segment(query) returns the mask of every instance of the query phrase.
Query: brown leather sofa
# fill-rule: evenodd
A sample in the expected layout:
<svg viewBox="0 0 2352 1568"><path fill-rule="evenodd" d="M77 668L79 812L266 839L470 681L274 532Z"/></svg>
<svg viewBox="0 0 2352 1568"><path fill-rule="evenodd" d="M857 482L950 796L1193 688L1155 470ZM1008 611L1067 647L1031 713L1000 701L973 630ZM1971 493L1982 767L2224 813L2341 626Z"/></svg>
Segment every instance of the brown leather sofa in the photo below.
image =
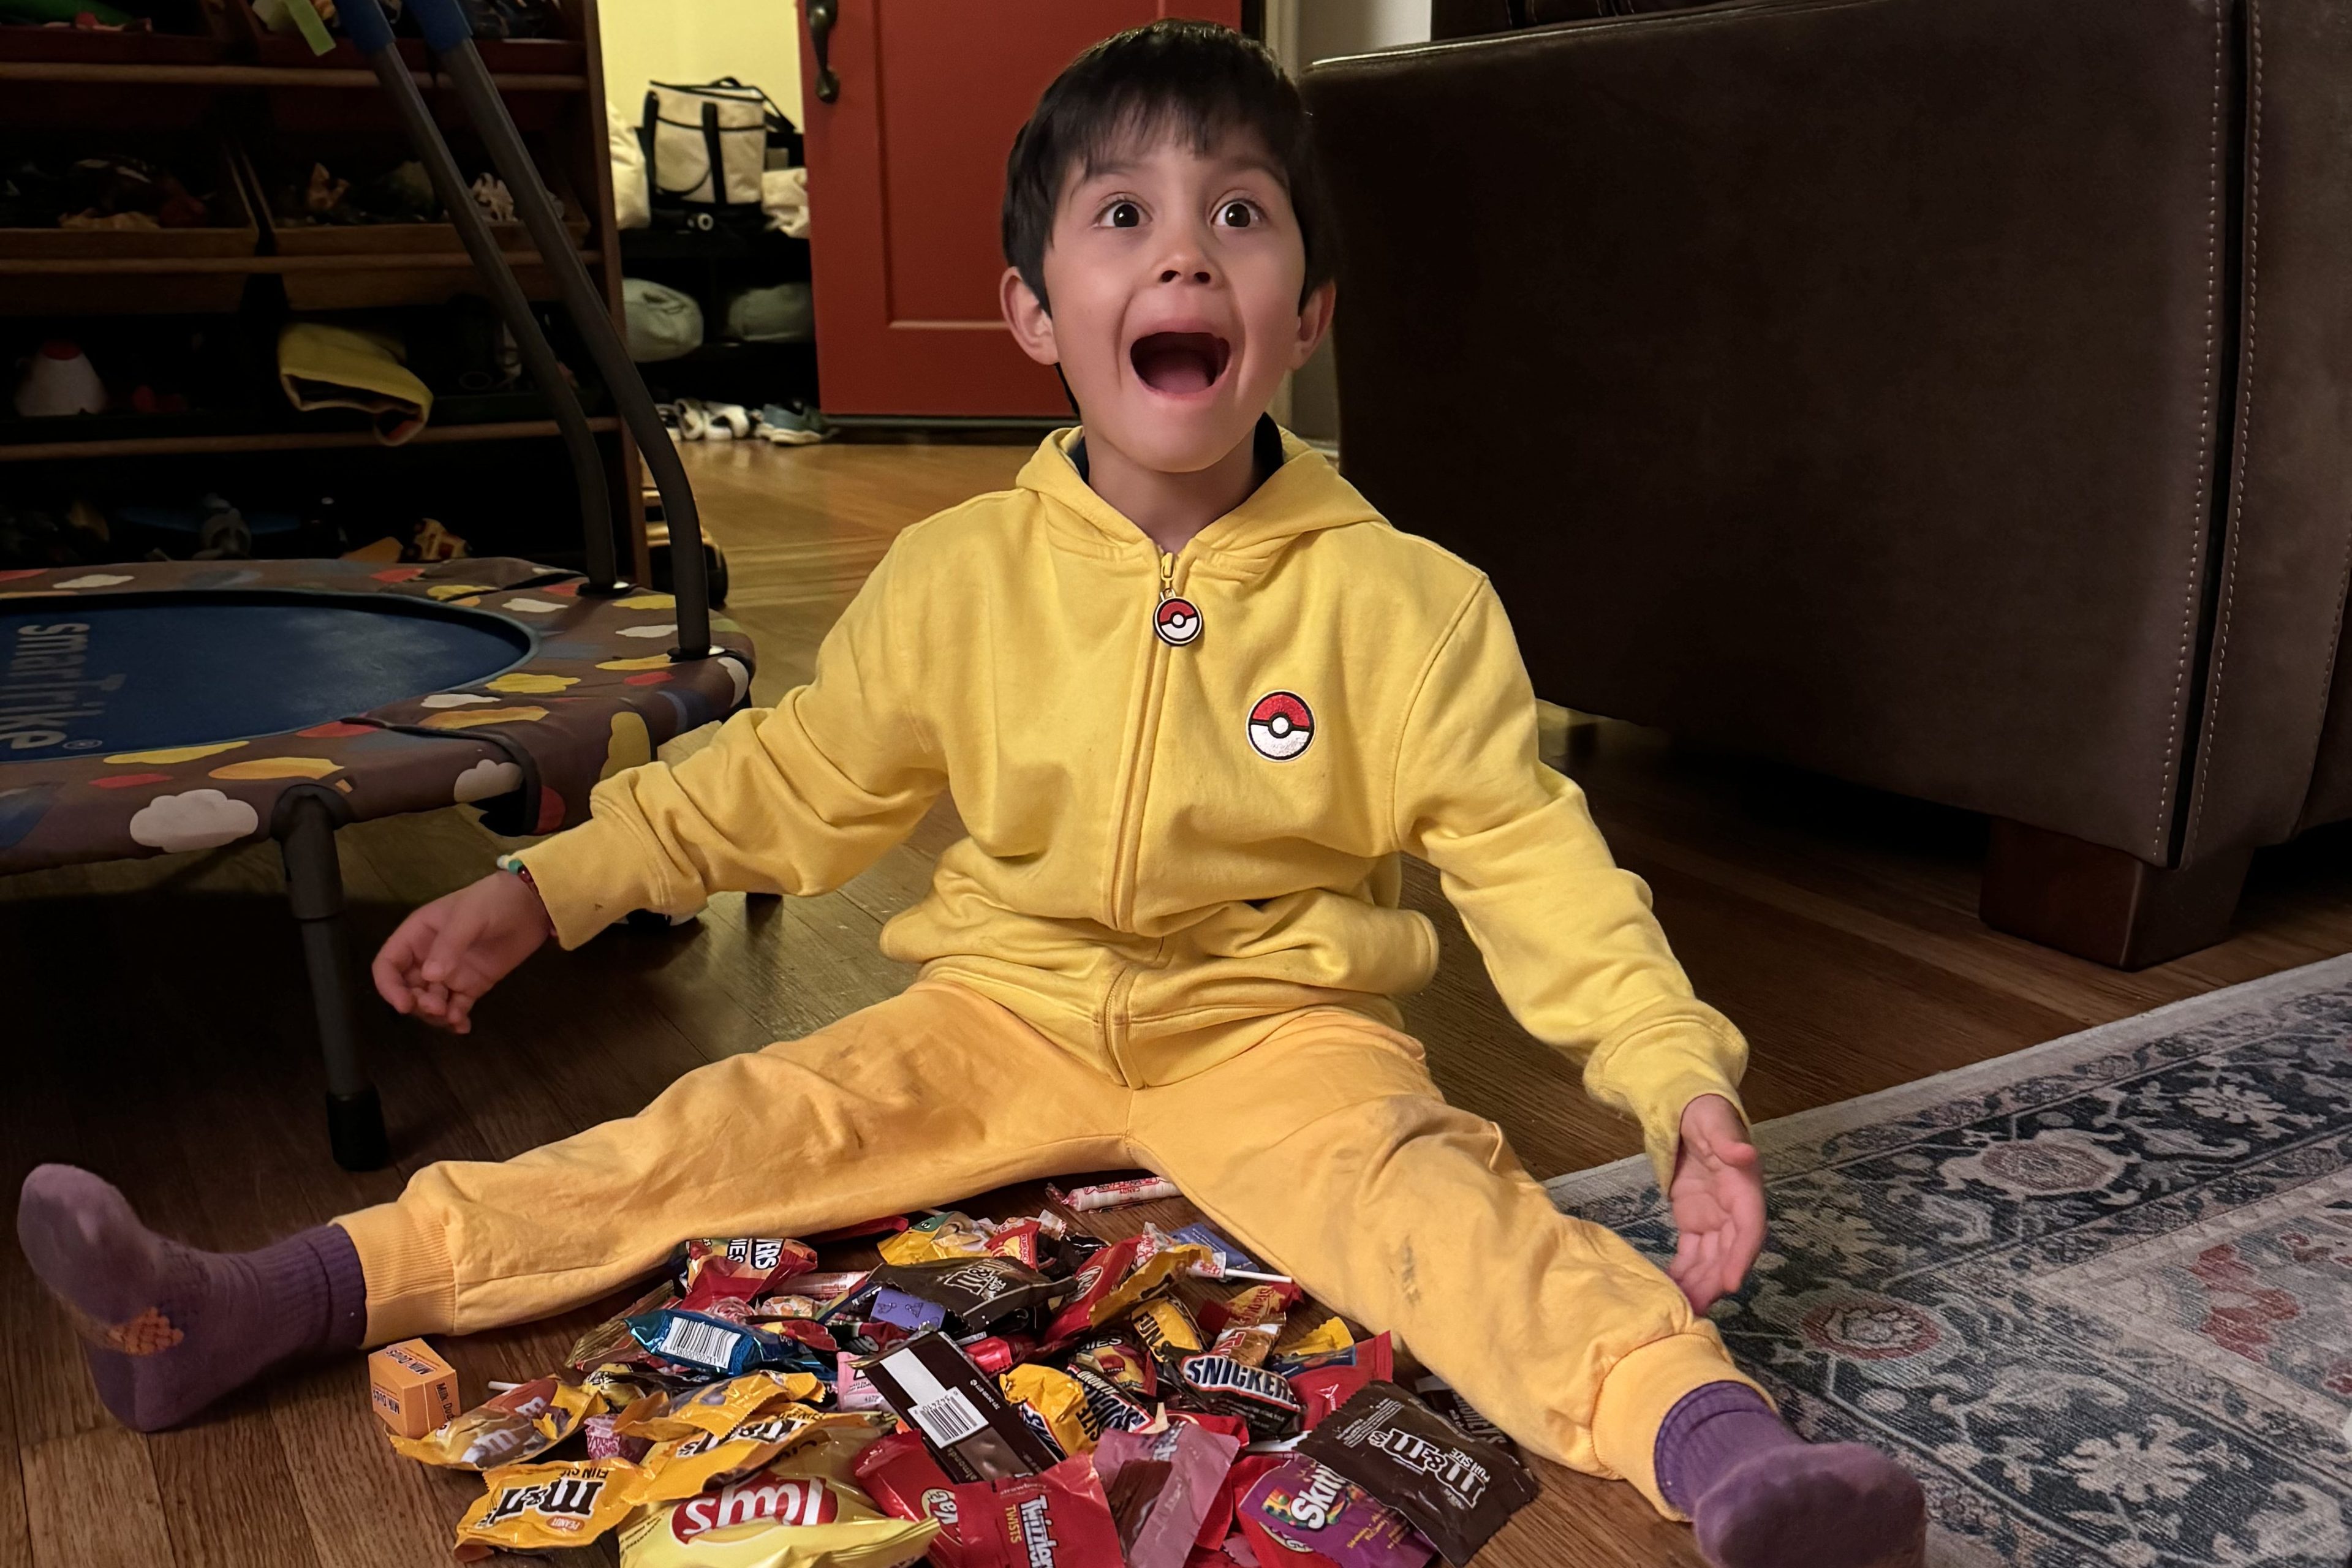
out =
<svg viewBox="0 0 2352 1568"><path fill-rule="evenodd" d="M2336 0L1751 0L1655 12L1636 0L1438 0L1439 26L1490 32L1319 65L1305 78L1341 219L1339 384L1347 472L1402 527L1434 537L1493 574L1542 695L1556 701L1991 816L1982 913L1989 923L2120 967L2158 962L2222 936L2252 851L2352 813L2352 674L2336 680L2352 541L2352 10Z"/></svg>

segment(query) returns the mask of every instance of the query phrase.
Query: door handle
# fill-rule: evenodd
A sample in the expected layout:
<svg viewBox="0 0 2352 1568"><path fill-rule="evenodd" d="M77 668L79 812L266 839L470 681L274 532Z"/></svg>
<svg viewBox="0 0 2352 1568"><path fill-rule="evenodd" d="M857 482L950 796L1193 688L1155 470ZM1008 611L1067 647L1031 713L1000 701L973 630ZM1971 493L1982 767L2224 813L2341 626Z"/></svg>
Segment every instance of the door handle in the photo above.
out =
<svg viewBox="0 0 2352 1568"><path fill-rule="evenodd" d="M840 79L828 64L830 35L837 20L837 0L807 0L807 21L818 71L815 91L819 101L830 103L837 99Z"/></svg>

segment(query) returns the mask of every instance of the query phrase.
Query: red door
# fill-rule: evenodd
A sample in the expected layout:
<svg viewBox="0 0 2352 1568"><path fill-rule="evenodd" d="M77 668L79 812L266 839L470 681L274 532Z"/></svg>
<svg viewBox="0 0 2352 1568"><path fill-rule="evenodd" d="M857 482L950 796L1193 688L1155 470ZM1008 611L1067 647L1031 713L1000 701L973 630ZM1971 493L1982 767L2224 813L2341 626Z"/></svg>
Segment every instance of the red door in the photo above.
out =
<svg viewBox="0 0 2352 1568"><path fill-rule="evenodd" d="M803 27L803 90L820 387L827 413L877 415L1055 415L1069 410L1054 371L1031 362L1014 344L998 312L997 280L1003 267L998 230L1004 167L1013 137L1050 80L1088 43L1163 15L1197 16L1238 26L1241 0L837 0L827 45L838 96L823 102L812 39Z"/></svg>

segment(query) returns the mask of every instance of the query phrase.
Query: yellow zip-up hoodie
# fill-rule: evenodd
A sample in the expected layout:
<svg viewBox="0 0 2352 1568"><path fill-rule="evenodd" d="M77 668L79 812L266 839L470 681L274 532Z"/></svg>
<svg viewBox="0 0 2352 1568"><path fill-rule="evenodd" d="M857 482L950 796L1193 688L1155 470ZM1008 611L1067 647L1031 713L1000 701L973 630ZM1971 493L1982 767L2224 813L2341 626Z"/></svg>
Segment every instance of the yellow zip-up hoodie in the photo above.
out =
<svg viewBox="0 0 2352 1568"><path fill-rule="evenodd" d="M1735 1096L1746 1044L1726 1019L1696 999L1653 916L1644 883L1614 865L1576 785L1538 760L1535 698L1502 606L1485 575L1436 545L1392 528L1314 450L1286 436L1283 463L1244 502L1169 556L1087 486L1069 457L1076 430L1048 437L1007 491L982 497L905 529L823 643L813 679L770 709L739 713L708 748L676 766L638 767L597 787L592 821L524 852L564 946L575 946L634 908L686 913L723 889L813 895L847 882L905 836L949 786L968 835L941 855L929 895L884 926L882 951L987 994L1124 1082L1167 1082L1244 1049L1290 1009L1338 1004L1397 1025L1395 998L1426 985L1438 957L1430 920L1398 906L1402 852L1433 862L1513 1014L1535 1037L1582 1059L1588 1092L1639 1120L1664 1179L1683 1105L1700 1093Z"/></svg>

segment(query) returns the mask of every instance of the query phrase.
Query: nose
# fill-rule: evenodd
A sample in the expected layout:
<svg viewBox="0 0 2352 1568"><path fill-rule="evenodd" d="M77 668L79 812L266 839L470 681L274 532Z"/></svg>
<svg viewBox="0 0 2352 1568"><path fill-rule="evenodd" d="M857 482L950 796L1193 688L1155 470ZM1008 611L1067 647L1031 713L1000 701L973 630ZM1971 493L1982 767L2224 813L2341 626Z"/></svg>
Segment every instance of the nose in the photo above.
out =
<svg viewBox="0 0 2352 1568"><path fill-rule="evenodd" d="M1157 280L1162 284L1187 282L1198 285L1210 285L1217 280L1216 270L1206 238L1196 222L1178 229L1171 237L1171 248L1162 257Z"/></svg>

